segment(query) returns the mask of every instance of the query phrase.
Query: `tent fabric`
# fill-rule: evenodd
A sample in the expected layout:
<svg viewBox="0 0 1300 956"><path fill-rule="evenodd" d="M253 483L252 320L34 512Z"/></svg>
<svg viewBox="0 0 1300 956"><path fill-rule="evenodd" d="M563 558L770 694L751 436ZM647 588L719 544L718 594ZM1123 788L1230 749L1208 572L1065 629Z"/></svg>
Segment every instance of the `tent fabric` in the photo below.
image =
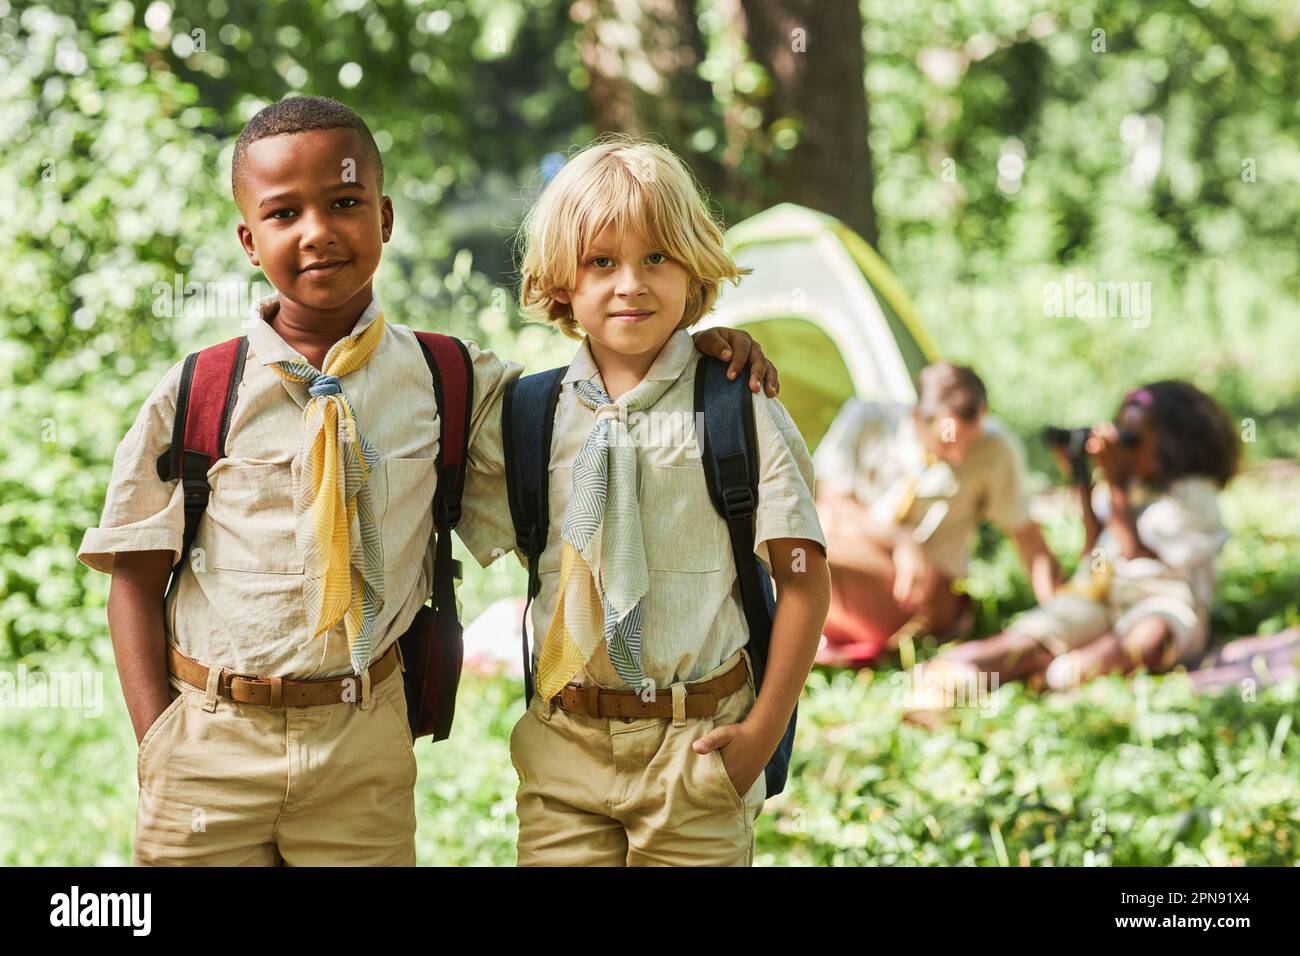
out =
<svg viewBox="0 0 1300 956"><path fill-rule="evenodd" d="M716 308L702 326L724 325L746 327L776 360L781 370L782 399L811 447L815 448L844 401L852 397L913 403L916 399L914 382L922 367L935 359L936 350L896 278L867 242L833 217L786 202L735 225L726 235L728 250L739 265L754 270L737 285L724 287Z"/></svg>

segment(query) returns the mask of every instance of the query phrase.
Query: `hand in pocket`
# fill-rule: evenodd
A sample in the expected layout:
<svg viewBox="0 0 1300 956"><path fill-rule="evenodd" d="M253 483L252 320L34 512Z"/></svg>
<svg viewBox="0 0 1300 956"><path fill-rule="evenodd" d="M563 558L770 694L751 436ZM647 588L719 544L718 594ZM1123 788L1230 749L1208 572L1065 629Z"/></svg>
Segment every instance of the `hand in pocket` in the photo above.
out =
<svg viewBox="0 0 1300 956"><path fill-rule="evenodd" d="M150 716L148 720L140 724L143 730L137 729L137 747L141 745L149 732L159 721L180 694L168 685L166 690L160 701L152 701L153 705L149 710Z"/></svg>
<svg viewBox="0 0 1300 956"><path fill-rule="evenodd" d="M763 772L774 748L767 748L742 722L715 728L691 744L697 754L707 755L711 750L718 750L723 766L737 793L743 797Z"/></svg>

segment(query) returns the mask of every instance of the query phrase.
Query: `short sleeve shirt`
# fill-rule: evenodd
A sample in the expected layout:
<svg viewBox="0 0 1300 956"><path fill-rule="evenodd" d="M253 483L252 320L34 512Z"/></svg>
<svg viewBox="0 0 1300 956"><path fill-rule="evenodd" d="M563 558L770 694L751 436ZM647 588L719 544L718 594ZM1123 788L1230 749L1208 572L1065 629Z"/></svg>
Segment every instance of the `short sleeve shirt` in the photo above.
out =
<svg viewBox="0 0 1300 956"><path fill-rule="evenodd" d="M879 523L910 526L929 558L952 579L965 576L975 531L980 520L987 520L1009 535L1019 531L1030 521L1025 493L1023 450L1016 438L995 419L985 415L980 436L968 449L959 465L928 461L908 404L852 400L844 405L819 446L815 460L818 480L839 492L854 497ZM912 490L915 498L907 505Z"/></svg>
<svg viewBox="0 0 1300 956"><path fill-rule="evenodd" d="M262 316L273 296L256 304L246 330L250 345L226 442L226 456L207 472L212 493L188 562L165 604L166 630L181 652L208 665L225 666L237 672L300 679L334 676L352 672L343 622L314 640L309 634L314 615L306 603L303 553L296 535L295 492L302 475L303 409L310 397L304 385L283 380L269 365L282 360L306 362ZM440 420L427 363L411 328L386 321L383 337L367 364L339 379L362 432L384 457L369 478L382 545L385 601L376 621L376 658L404 632L432 590L432 500L436 485L434 459L440 438ZM171 368L149 397L117 449L100 524L86 532L77 557L88 566L111 574L116 553L168 549L179 560L184 526L181 482L160 480L154 460L170 445L182 362ZM472 445L489 409L498 408L503 384L522 370L467 342L473 366L475 396L469 437ZM359 336L382 311L377 296L359 318L349 337Z"/></svg>
<svg viewBox="0 0 1300 956"><path fill-rule="evenodd" d="M642 604L642 647L644 674L659 686L698 679L721 664L749 641L727 529L709 498L694 422L694 377L700 357L688 332L678 331L670 338L646 376L674 381L646 416L641 440L636 438L643 536L649 572L649 590ZM762 394L753 396L760 474L754 553L770 568L768 542L778 538L803 539L824 549L825 543L814 505L812 460L803 439L781 403ZM539 562L541 590L532 608L533 634L545 637L558 599L562 518L571 490L571 464L596 421L595 412L575 397L573 382L599 379L599 370L584 341L564 377L556 411L550 461L548 542ZM484 426L470 460L460 536L483 566L516 547L507 499L498 411ZM578 679L614 689L624 686L602 648Z"/></svg>

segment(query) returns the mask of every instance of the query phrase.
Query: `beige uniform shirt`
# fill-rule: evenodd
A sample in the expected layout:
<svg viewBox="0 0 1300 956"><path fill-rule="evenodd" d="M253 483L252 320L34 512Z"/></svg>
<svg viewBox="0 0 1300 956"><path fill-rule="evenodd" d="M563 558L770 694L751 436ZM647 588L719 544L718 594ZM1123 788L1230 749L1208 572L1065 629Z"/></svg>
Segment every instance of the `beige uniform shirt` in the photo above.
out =
<svg viewBox="0 0 1300 956"><path fill-rule="evenodd" d="M915 428L908 404L851 400L841 409L818 449L815 461L818 480L839 492L854 497L881 524L895 524L900 507L907 507L900 524L912 528L928 558L952 579L965 576L977 522L987 520L1009 535L1021 530L1030 519L1025 498L1023 453L1015 437L997 421L985 416L981 436L971 445L957 467L941 462L927 464L924 448ZM915 489L915 499L907 506L908 491Z"/></svg>
<svg viewBox="0 0 1300 956"><path fill-rule="evenodd" d="M647 378L675 381L643 419L642 439L635 439L637 450L642 527L649 574L649 592L643 600L642 646L644 674L659 687L697 679L714 669L749 641L728 534L709 497L694 424L694 377L699 355L688 332L674 333L647 374ZM770 569L767 541L778 538L805 539L824 549L825 543L814 505L812 461L804 441L781 403L764 395L753 396L760 469L759 501L756 518L755 553ZM544 639L558 599L562 518L571 490L571 464L595 423L595 413L577 398L572 387L562 387L557 406L550 462L548 539L539 563L541 591L532 608L533 634ZM483 566L517 546L506 496L499 413L490 415L479 434L468 473L461 538ZM621 690L624 686L602 648L578 679ZM562 382L599 379L598 369L584 341Z"/></svg>
<svg viewBox="0 0 1300 956"><path fill-rule="evenodd" d="M243 673L304 679L351 673L344 623L313 640L309 629L315 617L305 602L303 553L296 539L294 497L300 479L303 408L310 396L305 385L284 381L267 365L280 360L306 361L261 316L267 298L255 306L246 329L250 345L226 443L226 456L208 471L212 494L197 533L193 558L165 603L166 630L181 652L204 663ZM385 333L367 365L341 378L342 389L354 407L359 428L384 457L369 479L381 536L386 597L376 623L375 659L401 635L432 591L432 498L436 485L434 459L441 433L429 369L413 331L386 318ZM169 549L179 558L184 526L182 483L160 481L154 461L170 444L182 363L176 364L155 388L117 449L100 525L87 531L77 557L89 567L111 573L116 552ZM469 343L474 370L474 404L469 440L474 441L490 409L498 409L503 384L522 370ZM357 337L381 311L376 296L349 334Z"/></svg>

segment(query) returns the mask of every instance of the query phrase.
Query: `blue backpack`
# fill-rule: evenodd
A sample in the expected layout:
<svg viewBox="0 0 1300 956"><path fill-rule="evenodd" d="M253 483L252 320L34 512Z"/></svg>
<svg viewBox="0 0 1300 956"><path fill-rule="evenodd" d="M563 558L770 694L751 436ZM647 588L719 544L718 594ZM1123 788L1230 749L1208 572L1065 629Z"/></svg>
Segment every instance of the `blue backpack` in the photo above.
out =
<svg viewBox="0 0 1300 956"><path fill-rule="evenodd" d="M703 356L697 366L694 395L696 422L703 420L702 458L708 491L714 507L727 524L749 635L748 650L753 664L756 689L760 686L768 654L775 603L770 576L754 554L754 522L758 498L759 467L752 398L748 388L748 372L730 381L726 375L727 363ZM528 598L522 644L526 706L535 694L526 627L530 604L540 591L539 561L546 545L550 518L548 506L550 456L554 419L566 366L519 378L508 385L504 395L502 429L510 508L518 547L528 559ZM797 719L797 707L779 744L765 769L766 795L770 797L782 792L787 778Z"/></svg>

